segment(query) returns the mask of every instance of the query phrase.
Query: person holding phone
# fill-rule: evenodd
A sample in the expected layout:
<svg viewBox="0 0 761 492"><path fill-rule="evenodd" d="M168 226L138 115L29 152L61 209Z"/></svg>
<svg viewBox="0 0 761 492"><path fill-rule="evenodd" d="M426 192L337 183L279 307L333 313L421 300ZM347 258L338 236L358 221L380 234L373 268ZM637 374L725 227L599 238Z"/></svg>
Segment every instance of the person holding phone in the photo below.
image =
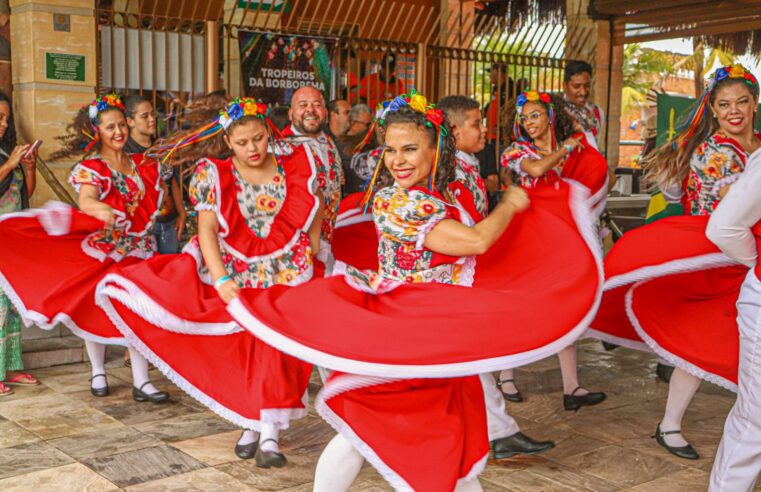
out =
<svg viewBox="0 0 761 492"><path fill-rule="evenodd" d="M27 208L36 184L36 174L35 170L36 152L29 144L23 145L16 145L16 134L10 99L0 91L0 163L0 214L12 213ZM0 291L0 397L12 394L12 389L7 385L35 385L40 384L33 376L19 372L23 369L21 338L21 318L4 292Z"/></svg>

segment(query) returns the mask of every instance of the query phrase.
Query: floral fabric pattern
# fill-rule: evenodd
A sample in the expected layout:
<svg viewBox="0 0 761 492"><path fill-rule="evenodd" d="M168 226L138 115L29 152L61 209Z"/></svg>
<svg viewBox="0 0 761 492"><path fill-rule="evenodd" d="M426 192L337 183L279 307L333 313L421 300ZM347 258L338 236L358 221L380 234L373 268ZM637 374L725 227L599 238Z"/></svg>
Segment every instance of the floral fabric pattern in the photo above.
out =
<svg viewBox="0 0 761 492"><path fill-rule="evenodd" d="M744 170L747 156L737 144L720 133L717 133L698 146L691 157L690 168L685 184L685 212L691 215L710 215L719 203L721 190L736 181Z"/></svg>
<svg viewBox="0 0 761 492"><path fill-rule="evenodd" d="M508 169L513 172L517 180L517 184L527 188L533 187L542 180L555 180L560 177L562 169L562 165L552 169L542 177L533 177L523 170L522 165L523 161L528 160L540 160L542 157L533 145L525 142L514 142L504 150L500 158L500 167L503 169Z"/></svg>
<svg viewBox="0 0 761 492"><path fill-rule="evenodd" d="M131 215L140 205L141 201L145 195L145 185L137 170L134 162L130 156L131 167L129 172L124 174L108 166L111 176L100 176L93 170L81 164L77 164L72 170L68 180L72 187L78 192L84 184L95 186L101 198L110 193L117 193L121 195L126 205L124 213ZM141 257L149 257L156 249L155 239L150 233L139 236L126 233L125 226L118 221L113 228L96 231L87 237L87 246L108 256L119 258L132 254L136 254ZM163 174L165 170L159 171Z"/></svg>
<svg viewBox="0 0 761 492"><path fill-rule="evenodd" d="M225 243L223 238L217 238L223 262L228 273L241 287L258 288L266 288L278 284L294 285L302 282L312 275L313 259L311 244L308 234L302 230L296 243L288 250L279 255L248 261L236 256ZM231 165L235 183L235 193L239 209L249 228L258 238L266 239L276 218L282 207L286 196L286 177L280 167L270 183L255 185L246 182L229 160L221 165ZM198 163L189 187L189 196L197 211L212 211L219 214L219 203L216 196L217 184L219 180L215 166L210 162L205 160ZM200 278L210 279L210 274L206 265L202 264L199 269ZM190 247L195 250L200 248L197 236L190 241ZM224 195L230 197L232 189Z"/></svg>
<svg viewBox="0 0 761 492"><path fill-rule="evenodd" d="M9 187L6 193L0 197L0 214L4 213L20 211L22 208L21 189L22 183L25 178L23 170L20 166L11 171L13 176Z"/></svg>
<svg viewBox="0 0 761 492"><path fill-rule="evenodd" d="M458 157L456 160L455 179L460 182L472 193L474 200L476 209L482 217L488 216L488 199L484 181L481 177L478 168L465 160Z"/></svg>
<svg viewBox="0 0 761 492"><path fill-rule="evenodd" d="M445 203L423 191L405 189L398 186L392 186L380 190L375 196L373 204L373 220L379 236L378 256L379 268L378 272L360 271L351 267L347 267L347 278L351 284L363 290L378 292L386 291L384 284L390 283L394 286L401 282L410 283L459 283L462 270L462 263L445 263L432 266L433 252L424 248L423 244L426 235L441 221L449 217Z"/></svg>

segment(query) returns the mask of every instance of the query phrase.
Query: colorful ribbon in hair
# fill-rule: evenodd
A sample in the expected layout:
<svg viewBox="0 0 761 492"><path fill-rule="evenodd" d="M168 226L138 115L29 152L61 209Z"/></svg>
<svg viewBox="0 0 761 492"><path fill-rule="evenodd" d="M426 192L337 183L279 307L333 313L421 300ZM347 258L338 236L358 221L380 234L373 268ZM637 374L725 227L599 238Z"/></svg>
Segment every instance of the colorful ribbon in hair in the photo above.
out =
<svg viewBox="0 0 761 492"><path fill-rule="evenodd" d="M689 123L681 129L687 128L685 132L680 131L679 144L681 148L685 147L692 137L703 118L707 116L710 97L718 84L722 81L729 78L734 79L742 79L752 88L758 88L758 81L754 75L741 64L735 64L731 66L720 67L713 73L704 92L687 120Z"/></svg>
<svg viewBox="0 0 761 492"><path fill-rule="evenodd" d="M442 111L436 108L434 104L428 102L425 97L414 89L408 94L403 94L384 104L384 108L377 121L384 126L384 119L389 113L399 111L402 107L407 107L425 116L427 127L436 129L437 135L437 144L435 157L428 183L429 190L435 191L435 180L445 139L448 134L447 128L443 126L444 116ZM385 144L362 201L363 208L366 209L374 190L375 183L382 167L385 153Z"/></svg>
<svg viewBox="0 0 761 492"><path fill-rule="evenodd" d="M117 108L126 114L126 109L120 98L117 94L109 94L97 97L88 107L88 115L93 132L92 136L86 132L82 132L91 139L83 151L86 153L90 152L100 139L97 129L97 123L100 113L109 109Z"/></svg>
<svg viewBox="0 0 761 492"><path fill-rule="evenodd" d="M518 95L515 105L515 109L517 116L514 120L513 129L514 137L517 141L524 142L529 142L530 138L523 133L521 125L521 120L523 113L523 108L527 102L540 103L546 107L550 124L551 149L555 150L556 145L555 136L555 129L554 106L551 101L551 97L548 93L535 91L526 91Z"/></svg>
<svg viewBox="0 0 761 492"><path fill-rule="evenodd" d="M232 101L220 112L218 117L187 135L179 141L158 147L152 155L161 159L162 163L166 162L176 150L189 146L214 137L223 131L227 131L234 122L244 117L254 116L261 119L265 122L275 138L282 138L280 132L266 115L267 111L267 106L251 98L237 98Z"/></svg>

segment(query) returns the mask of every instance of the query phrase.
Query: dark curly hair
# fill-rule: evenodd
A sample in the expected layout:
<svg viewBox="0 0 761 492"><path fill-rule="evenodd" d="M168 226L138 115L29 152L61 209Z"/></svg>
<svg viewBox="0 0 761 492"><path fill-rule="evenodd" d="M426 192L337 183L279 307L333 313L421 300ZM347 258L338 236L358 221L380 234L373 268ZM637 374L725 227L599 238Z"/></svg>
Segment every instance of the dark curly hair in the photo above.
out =
<svg viewBox="0 0 761 492"><path fill-rule="evenodd" d="M442 129L447 129L447 134L444 138L444 143L440 157L435 183L436 190L445 195L449 186L455 179L455 170L456 162L455 158L456 148L454 138L449 130L450 126L446 116L442 125ZM397 111L389 113L383 121L382 127L386 132L389 127L395 124L414 124L423 129L429 137L430 144L435 148L438 144L438 137L436 129L427 125L428 121L424 114L415 111L406 105ZM394 183L394 179L383 163L379 163L381 167L377 181L377 189L390 186Z"/></svg>
<svg viewBox="0 0 761 492"><path fill-rule="evenodd" d="M66 126L66 135L60 136L55 139L62 143L62 149L55 152L49 157L51 161L84 154L85 147L91 142L91 138L87 135L93 135L94 130L89 117L89 105L80 109L77 113L73 121ZM93 123L97 126L102 115L109 112L116 111L127 117L122 109L115 107L110 107L105 110L100 112ZM100 151L100 142L96 142L93 151Z"/></svg>
<svg viewBox="0 0 761 492"><path fill-rule="evenodd" d="M0 102L5 102L9 108L8 121L7 119L8 126L5 133L0 141L0 148L9 155L17 145L17 137L13 113L12 103L9 97L4 92L0 91Z"/></svg>
<svg viewBox="0 0 761 492"><path fill-rule="evenodd" d="M579 131L578 124L566 109L568 104L561 94L551 94L550 96L554 114L554 119L555 141L559 144L572 136ZM514 141L513 128L514 122L518 115L515 109L516 98L511 100L506 108L503 129L503 135L508 136L508 141ZM521 131L525 131L521 125ZM545 103L540 103L547 107Z"/></svg>

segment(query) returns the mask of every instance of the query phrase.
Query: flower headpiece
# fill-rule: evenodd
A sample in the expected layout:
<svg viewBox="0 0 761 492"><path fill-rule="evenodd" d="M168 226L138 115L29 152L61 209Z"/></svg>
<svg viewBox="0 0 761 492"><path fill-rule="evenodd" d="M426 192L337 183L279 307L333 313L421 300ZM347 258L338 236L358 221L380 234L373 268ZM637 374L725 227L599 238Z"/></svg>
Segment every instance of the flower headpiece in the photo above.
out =
<svg viewBox="0 0 761 492"><path fill-rule="evenodd" d="M437 146L428 186L432 192L435 188L435 179L445 139L449 133L447 129L443 124L444 120L443 112L435 107L434 103L429 103L425 96L413 89L409 94L402 94L389 101L382 103L382 110L376 121L384 126L386 116L390 113L399 111L401 108L408 107L414 111L424 115L426 119L426 126L435 129L437 133ZM385 145L384 145L362 202L366 207L369 202L374 190L374 185L383 163L383 159L385 152ZM374 130L374 123L369 130Z"/></svg>
<svg viewBox="0 0 761 492"><path fill-rule="evenodd" d="M280 132L267 116L268 109L266 105L258 102L252 98L237 98L232 101L220 112L218 117L181 139L180 141L159 147L153 155L162 159L163 164L176 150L214 137L223 131L227 131L234 122L244 117L253 116L263 120L270 130L275 139L282 139Z"/></svg>
<svg viewBox="0 0 761 492"><path fill-rule="evenodd" d="M551 148L554 149L556 144L555 139L555 129L554 106L551 101L551 97L549 93L530 90L522 93L516 98L515 109L517 116L514 120L513 129L514 138L518 141L527 143L530 139L523 133L521 125L521 118L525 104L528 102L541 103L547 108L548 116L550 123L550 128Z"/></svg>
<svg viewBox="0 0 761 492"><path fill-rule="evenodd" d="M91 139L87 146L84 148L85 153L90 151L100 139L96 126L96 122L100 113L109 109L117 108L126 113L126 109L119 96L113 93L102 96L98 96L88 107L88 115L93 133L92 135L82 132Z"/></svg>
<svg viewBox="0 0 761 492"><path fill-rule="evenodd" d="M691 115L687 120L689 123L685 126L686 130L679 139L679 143L680 147L684 148L690 140L703 118L707 116L708 112L709 100L717 85L722 81L728 78L737 79L741 79L753 89L758 87L758 81L754 75L741 64L735 64L730 66L720 67L713 73L709 80L706 88ZM672 144L676 144L675 140Z"/></svg>

